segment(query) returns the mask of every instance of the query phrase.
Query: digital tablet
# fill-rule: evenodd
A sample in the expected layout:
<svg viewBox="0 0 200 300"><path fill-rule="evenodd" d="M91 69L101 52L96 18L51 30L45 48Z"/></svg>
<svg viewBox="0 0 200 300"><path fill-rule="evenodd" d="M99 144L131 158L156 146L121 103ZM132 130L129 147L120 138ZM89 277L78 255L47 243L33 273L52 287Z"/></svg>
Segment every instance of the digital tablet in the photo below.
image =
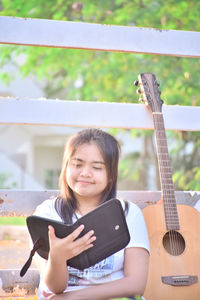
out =
<svg viewBox="0 0 200 300"><path fill-rule="evenodd" d="M94 246L67 261L67 265L82 270L92 266L109 256L124 248L130 242L130 237L123 209L121 203L118 199L112 199L105 202L92 211L80 218L73 224L67 224L49 219L33 215L26 218L27 225L32 241L34 245L30 255L29 259L21 271L21 277L25 274L31 263L35 250L43 259L48 259L49 247L48 230L48 226L51 225L54 227L56 236L60 238L64 238L71 233L82 224L84 224L84 228L79 237L81 237L89 231L93 229L96 239L93 243Z"/></svg>

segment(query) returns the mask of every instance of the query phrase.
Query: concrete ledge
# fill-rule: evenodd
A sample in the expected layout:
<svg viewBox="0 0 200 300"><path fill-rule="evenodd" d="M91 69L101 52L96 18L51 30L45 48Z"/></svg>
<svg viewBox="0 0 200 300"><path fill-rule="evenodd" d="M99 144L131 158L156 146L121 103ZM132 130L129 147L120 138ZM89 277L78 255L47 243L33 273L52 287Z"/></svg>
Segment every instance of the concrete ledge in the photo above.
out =
<svg viewBox="0 0 200 300"><path fill-rule="evenodd" d="M3 295L5 298L7 293L9 297L13 295L9 294L14 292L13 297L18 295L22 296L22 294L27 295L32 295L36 294L36 289L37 289L39 285L39 281L40 277L39 272L37 269L29 269L25 275L24 277L20 277L20 269L8 269L4 270L0 270L0 296L0 300Z"/></svg>
<svg viewBox="0 0 200 300"><path fill-rule="evenodd" d="M0 240L19 240L27 243L29 240L29 235L28 230L26 226L22 226L8 225L1 225L0 228Z"/></svg>

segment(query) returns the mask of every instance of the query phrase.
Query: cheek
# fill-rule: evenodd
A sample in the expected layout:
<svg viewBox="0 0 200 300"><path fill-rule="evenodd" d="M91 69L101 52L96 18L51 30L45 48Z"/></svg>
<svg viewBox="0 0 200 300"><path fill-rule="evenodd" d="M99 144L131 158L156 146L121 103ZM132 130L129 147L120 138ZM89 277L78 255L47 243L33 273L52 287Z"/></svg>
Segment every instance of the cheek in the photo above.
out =
<svg viewBox="0 0 200 300"><path fill-rule="evenodd" d="M109 181L106 171L105 173L104 178L104 182L103 180L105 187L108 185Z"/></svg>
<svg viewBox="0 0 200 300"><path fill-rule="evenodd" d="M67 166L66 173L66 180L69 185L71 185L73 177L73 173L71 169L68 167Z"/></svg>

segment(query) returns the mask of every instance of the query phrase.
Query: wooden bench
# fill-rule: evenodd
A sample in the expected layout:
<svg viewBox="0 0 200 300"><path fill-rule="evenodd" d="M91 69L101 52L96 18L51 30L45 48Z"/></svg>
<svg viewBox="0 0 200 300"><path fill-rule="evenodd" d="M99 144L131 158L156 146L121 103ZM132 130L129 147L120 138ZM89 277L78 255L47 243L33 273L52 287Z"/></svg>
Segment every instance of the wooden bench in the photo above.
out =
<svg viewBox="0 0 200 300"><path fill-rule="evenodd" d="M0 215L13 216L27 216L33 213L36 206L46 199L54 197L58 194L58 191L18 191L0 190ZM25 293L30 294L34 294L38 286L39 282L39 271L31 268L22 279L19 274L21 265L18 269L13 270L9 269L0 270L0 281L2 284L2 288L5 293L9 293L13 292L13 289L17 287L16 293L21 291L23 289ZM142 209L148 205L154 204L159 201L161 196L161 192L157 191L119 191L117 196L121 198L135 203ZM200 199L200 192L176 192L177 203L182 204L186 204L192 206Z"/></svg>
<svg viewBox="0 0 200 300"><path fill-rule="evenodd" d="M0 44L28 45L39 46L84 49L104 51L111 51L181 56L190 57L200 57L200 33L171 30L161 30L123 26L119 26L60 21L7 17L0 16ZM1 114L0 119L0 124L19 124L68 126L112 128L128 128L153 129L152 117L143 104L123 103L90 102L31 99L7 98L2 97L0 103ZM28 191L0 190L0 215L21 215L26 216L31 214L39 203L48 198L56 195L59 191ZM200 113L200 107L169 106L163 105L163 113L166 130L200 131L199 117ZM37 270L31 268L25 277L19 278L19 270L0 270L0 285L5 292L10 292L18 285L30 294L34 294L39 282L39 274ZM142 208L159 200L161 196L160 191L119 191L118 196L133 202ZM200 197L200 192L176 192L177 203L183 203L193 206Z"/></svg>

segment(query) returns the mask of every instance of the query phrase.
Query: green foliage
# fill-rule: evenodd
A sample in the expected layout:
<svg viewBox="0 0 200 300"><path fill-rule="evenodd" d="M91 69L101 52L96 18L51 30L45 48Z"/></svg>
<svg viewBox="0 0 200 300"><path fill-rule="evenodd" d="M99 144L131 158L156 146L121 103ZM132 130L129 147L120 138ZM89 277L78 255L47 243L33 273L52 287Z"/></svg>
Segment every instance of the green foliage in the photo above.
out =
<svg viewBox="0 0 200 300"><path fill-rule="evenodd" d="M178 105L200 105L199 88L200 79L199 62L198 58L183 58L179 57L122 53L64 49L15 46L9 46L3 45L0 52L0 62L1 70L7 63L12 63L18 67L20 72L24 76L33 75L44 88L46 97L90 101L136 102L137 98L133 84L139 73L144 72L151 72L155 74L161 84L162 98L166 104ZM166 30L179 30L200 31L200 1L192 0L171 0L167 1L157 0L153 1L147 0L114 0L110 1L106 0L76 0L28 0L2 0L0 15L74 21L142 27L148 27ZM188 162L186 167L182 168L184 153L182 157L179 150L182 145L181 140L177 139L177 147L171 152L173 167L175 171L174 178L178 188L186 187L200 190L200 183L198 183L199 170ZM135 175L127 174L130 178L138 176L140 182L141 170L136 162L136 168L132 168ZM12 74L8 74L2 71L0 79L7 83L12 79ZM128 163L123 164L121 176L124 177L127 171ZM142 134L132 130L131 134L136 136ZM193 146L197 145L198 139L194 139ZM190 136L191 140L195 134L191 132ZM192 157L192 151L187 158ZM198 159L200 154L195 154ZM80 84L77 88L77 80Z"/></svg>
<svg viewBox="0 0 200 300"><path fill-rule="evenodd" d="M65 99L98 100L129 102L137 100L132 85L138 74L142 72L152 72L156 74L162 84L163 98L167 100L167 104L199 105L198 88L200 76L197 59L134 54L122 53L116 53L48 48L41 48L17 46L1 46L0 59L2 65L12 60L15 64L20 53L26 57L23 63L18 65L23 75L33 74L38 80L46 83L46 97L61 97ZM200 30L200 24L198 20L200 8L200 3L195 0L189 1L143 1L117 0L109 1L105 0L91 1L87 0L77 1L69 0L65 1L61 0L35 1L3 0L0 15L6 15L22 17L41 18L60 20L91 22L106 24L126 25L167 29L194 30ZM78 78L82 78L83 84L79 89L75 88L74 84ZM7 81L5 75L3 80Z"/></svg>
<svg viewBox="0 0 200 300"><path fill-rule="evenodd" d="M172 148L171 152L173 159L172 164L174 172L173 179L177 190L200 190L200 169L199 165L200 157L200 133L182 132L177 134L176 139L177 143ZM174 133L172 138L174 139Z"/></svg>
<svg viewBox="0 0 200 300"><path fill-rule="evenodd" d="M6 173L0 172L0 189L8 189L15 188L17 187L17 183L13 181L11 181L12 175L10 173Z"/></svg>

